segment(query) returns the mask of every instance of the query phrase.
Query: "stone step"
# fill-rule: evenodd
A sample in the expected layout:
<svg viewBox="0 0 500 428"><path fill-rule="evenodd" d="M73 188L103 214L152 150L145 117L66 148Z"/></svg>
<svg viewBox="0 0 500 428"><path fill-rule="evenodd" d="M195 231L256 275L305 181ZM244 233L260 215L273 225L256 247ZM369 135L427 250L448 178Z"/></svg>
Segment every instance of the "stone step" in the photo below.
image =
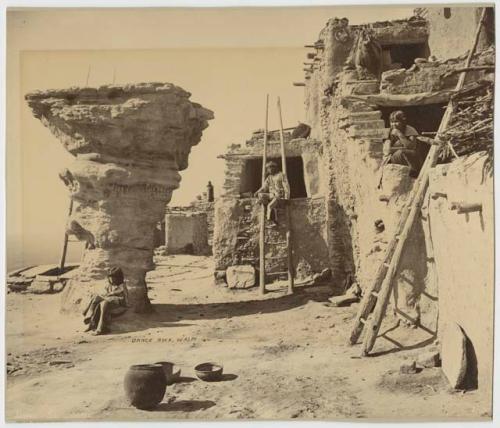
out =
<svg viewBox="0 0 500 428"><path fill-rule="evenodd" d="M384 120L379 119L381 120L358 121L352 123L350 127L350 129L354 129L358 130L365 129L380 129L385 128L385 124Z"/></svg>
<svg viewBox="0 0 500 428"><path fill-rule="evenodd" d="M370 120L368 121L380 119L382 117L382 113L379 109L374 111L356 112L349 113L346 117L352 121L361 121Z"/></svg>
<svg viewBox="0 0 500 428"><path fill-rule="evenodd" d="M388 138L389 132L389 128L375 129L354 129L350 128L348 133L350 137L365 137L375 139L384 139Z"/></svg>

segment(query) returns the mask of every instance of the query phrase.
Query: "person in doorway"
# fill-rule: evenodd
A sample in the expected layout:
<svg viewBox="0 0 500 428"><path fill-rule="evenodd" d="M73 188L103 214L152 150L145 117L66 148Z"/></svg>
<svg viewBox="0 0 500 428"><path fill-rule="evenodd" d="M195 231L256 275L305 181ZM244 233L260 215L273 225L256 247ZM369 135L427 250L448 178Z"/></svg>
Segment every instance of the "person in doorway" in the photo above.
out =
<svg viewBox="0 0 500 428"><path fill-rule="evenodd" d="M419 150L417 150L417 138L419 135L415 128L407 124L406 117L402 110L394 111L390 114L390 124L389 139L384 142L384 155L385 157L384 164L394 164L410 166L410 177L417 178L424 161Z"/></svg>
<svg viewBox="0 0 500 428"><path fill-rule="evenodd" d="M84 319L84 323L88 325L86 331L94 330L94 334L99 335L107 332L107 324L112 312L121 309L125 310L128 305L128 296L123 273L119 267L113 267L108 272L107 283L104 295L93 295L87 307L83 312Z"/></svg>
<svg viewBox="0 0 500 428"><path fill-rule="evenodd" d="M259 198L259 201L267 206L267 215L266 213L267 220L271 222L275 225L277 225L277 220L276 209L281 200L288 200L290 196L290 189L288 181L286 177L282 172L278 170L277 164L274 161L266 162L266 171L267 175L262 187L255 192L255 196Z"/></svg>

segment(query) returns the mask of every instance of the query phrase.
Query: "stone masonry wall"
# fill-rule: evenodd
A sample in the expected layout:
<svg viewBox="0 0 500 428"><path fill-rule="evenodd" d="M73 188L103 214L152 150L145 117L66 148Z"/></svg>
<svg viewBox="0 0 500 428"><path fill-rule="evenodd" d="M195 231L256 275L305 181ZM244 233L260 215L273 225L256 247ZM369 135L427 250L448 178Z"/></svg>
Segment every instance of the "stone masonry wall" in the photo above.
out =
<svg viewBox="0 0 500 428"><path fill-rule="evenodd" d="M249 199L221 198L216 201L214 243L213 248L216 270L224 271L227 267L235 265L250 264L257 268L259 264L259 238L260 206L255 198ZM291 200L290 205L292 238L293 246L293 258L297 279L303 279L330 266L330 259L328 249L328 225L327 205L324 198ZM286 272L286 254L285 229L282 222L279 227L274 229L267 229L266 238L266 257L267 261L266 272ZM278 210L278 216L284 213Z"/></svg>

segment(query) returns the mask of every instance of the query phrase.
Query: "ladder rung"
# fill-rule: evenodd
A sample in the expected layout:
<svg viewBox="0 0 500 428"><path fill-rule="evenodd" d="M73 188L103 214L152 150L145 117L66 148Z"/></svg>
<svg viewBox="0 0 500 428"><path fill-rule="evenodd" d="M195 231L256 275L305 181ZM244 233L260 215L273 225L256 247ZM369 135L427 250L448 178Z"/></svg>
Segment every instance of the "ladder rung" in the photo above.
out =
<svg viewBox="0 0 500 428"><path fill-rule="evenodd" d="M383 265L384 266L388 268L389 268L390 265L388 264L390 263L384 262Z"/></svg>
<svg viewBox="0 0 500 428"><path fill-rule="evenodd" d="M68 242L84 242L77 239L68 239Z"/></svg>
<svg viewBox="0 0 500 428"><path fill-rule="evenodd" d="M370 294L375 297L378 298L379 294L378 292L374 291L373 290Z"/></svg>
<svg viewBox="0 0 500 428"><path fill-rule="evenodd" d="M366 322L366 319L362 318L359 318L359 321L363 324L367 323Z"/></svg>
<svg viewBox="0 0 500 428"><path fill-rule="evenodd" d="M281 275L288 274L288 272L286 271L284 272L275 272L267 273L265 274L269 276L274 275L272 276L277 275Z"/></svg>
<svg viewBox="0 0 500 428"><path fill-rule="evenodd" d="M248 240L251 238L243 236L239 236L235 239L240 240Z"/></svg>
<svg viewBox="0 0 500 428"><path fill-rule="evenodd" d="M266 241L266 244L285 244L288 242L286 241Z"/></svg>

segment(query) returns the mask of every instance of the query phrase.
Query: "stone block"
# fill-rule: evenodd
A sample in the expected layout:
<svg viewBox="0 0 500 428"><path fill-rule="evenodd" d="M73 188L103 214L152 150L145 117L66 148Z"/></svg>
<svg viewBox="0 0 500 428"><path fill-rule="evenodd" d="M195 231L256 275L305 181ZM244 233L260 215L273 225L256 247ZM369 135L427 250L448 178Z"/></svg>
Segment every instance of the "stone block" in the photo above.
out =
<svg viewBox="0 0 500 428"><path fill-rule="evenodd" d="M417 360L418 365L425 368L430 368L437 367L441 366L441 361L440 354L438 350L431 350L419 356Z"/></svg>
<svg viewBox="0 0 500 428"><path fill-rule="evenodd" d="M350 121L364 121L369 120L367 121L377 120L381 118L382 117L382 113L379 109L374 111L359 112L349 113L348 117Z"/></svg>
<svg viewBox="0 0 500 428"><path fill-rule="evenodd" d="M328 299L331 304L336 307L346 306L359 301L359 297L352 295L343 295L341 296L335 296Z"/></svg>
<svg viewBox="0 0 500 428"><path fill-rule="evenodd" d="M350 130L349 128L349 136L352 137L364 137L371 138L384 139L388 138L389 132L389 128L377 129L355 129L351 128Z"/></svg>
<svg viewBox="0 0 500 428"><path fill-rule="evenodd" d="M441 354L442 362L442 369L450 384L453 388L457 389L461 387L465 379L467 367L466 342L467 342L466 337L459 325L454 322L449 322L445 327L442 336Z"/></svg>
<svg viewBox="0 0 500 428"><path fill-rule="evenodd" d="M351 129L359 130L366 129L378 129L385 128L385 122L382 120L367 120L363 121L358 121L351 124Z"/></svg>
<svg viewBox="0 0 500 428"><path fill-rule="evenodd" d="M245 289L250 288L256 285L255 276L255 270L253 266L249 265L237 265L228 267L226 271L226 279L229 289Z"/></svg>
<svg viewBox="0 0 500 428"><path fill-rule="evenodd" d="M405 374L415 374L418 372L417 368L416 361L412 361L412 362L408 364L406 363L401 365L400 368L400 373Z"/></svg>
<svg viewBox="0 0 500 428"><path fill-rule="evenodd" d="M377 81L370 81L365 83L363 82L358 83L354 85L353 84L352 92L350 93L357 95L366 95L379 93L379 82Z"/></svg>

